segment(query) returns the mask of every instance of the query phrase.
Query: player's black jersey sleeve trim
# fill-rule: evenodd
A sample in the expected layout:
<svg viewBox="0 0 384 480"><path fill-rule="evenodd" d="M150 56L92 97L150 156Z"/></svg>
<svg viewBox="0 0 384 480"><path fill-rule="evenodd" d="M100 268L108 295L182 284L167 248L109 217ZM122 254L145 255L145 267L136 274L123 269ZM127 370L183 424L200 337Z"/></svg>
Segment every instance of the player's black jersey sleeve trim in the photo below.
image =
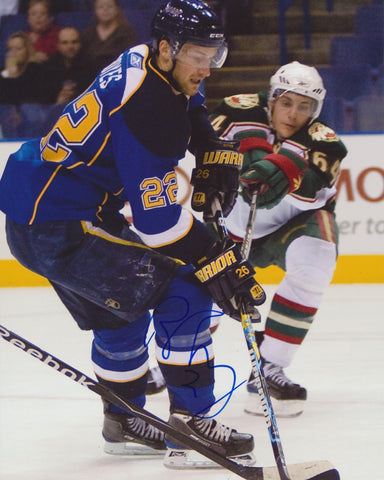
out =
<svg viewBox="0 0 384 480"><path fill-rule="evenodd" d="M178 259L187 264L195 264L199 259L205 255L205 254L214 243L215 239L203 224L198 219L194 218L192 226L188 234L181 239L169 245L157 248L155 250L170 257Z"/></svg>

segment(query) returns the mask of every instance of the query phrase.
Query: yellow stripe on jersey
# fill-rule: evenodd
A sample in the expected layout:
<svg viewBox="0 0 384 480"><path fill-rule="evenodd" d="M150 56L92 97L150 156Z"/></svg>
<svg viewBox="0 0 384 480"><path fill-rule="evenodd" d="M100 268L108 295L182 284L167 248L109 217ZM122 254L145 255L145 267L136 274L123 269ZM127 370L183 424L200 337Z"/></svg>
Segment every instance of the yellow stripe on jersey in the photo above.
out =
<svg viewBox="0 0 384 480"><path fill-rule="evenodd" d="M126 382L133 381L143 376L148 370L148 363L147 361L142 365L134 370L124 371L121 372L117 371L108 370L101 368L98 364L93 363L93 367L94 371L98 376L107 381L110 381L118 383L122 383Z"/></svg>
<svg viewBox="0 0 384 480"><path fill-rule="evenodd" d="M32 225L36 216L38 206L41 199L49 186L52 182L54 178L62 166L63 165L59 165L55 170L42 190L40 194L36 200L32 216L29 222L29 225Z"/></svg>
<svg viewBox="0 0 384 480"><path fill-rule="evenodd" d="M159 362L164 364L177 365L195 365L205 363L213 359L214 357L213 348L212 344L194 351L193 352L189 351L183 352L170 351L163 347L159 347L157 344L155 348L156 357Z"/></svg>
<svg viewBox="0 0 384 480"><path fill-rule="evenodd" d="M112 235L101 228L93 225L92 222L86 221L81 221L82 226L84 233L86 233L97 236L111 242L121 244L121 245L132 246L140 248L147 250L152 250L152 248L144 244L135 242L128 241ZM181 265L185 263L180 260L169 256L167 257Z"/></svg>
<svg viewBox="0 0 384 480"><path fill-rule="evenodd" d="M86 221L81 221L81 223L84 233L86 233L97 236L113 243L116 243L128 246L134 246L140 248L146 249L147 250L151 250L150 247L140 243L135 242L131 242L118 237L114 236L101 228L93 225L92 222Z"/></svg>
<svg viewBox="0 0 384 480"><path fill-rule="evenodd" d="M111 135L111 131L110 133L109 131L104 140L104 141L101 146L97 152L91 160L87 165L89 166L93 164L100 155L108 141Z"/></svg>
<svg viewBox="0 0 384 480"><path fill-rule="evenodd" d="M106 191L104 198L104 199L101 204L102 205L99 205L98 209L95 215L101 222L102 220L102 218L98 215L101 213L103 206L104 205L105 205L109 197L108 191L107 193Z"/></svg>
<svg viewBox="0 0 384 480"><path fill-rule="evenodd" d="M170 85L170 83L168 79L157 70L159 69L154 68L152 64L151 60L149 60L148 65L151 69L157 75L165 82L169 85Z"/></svg>

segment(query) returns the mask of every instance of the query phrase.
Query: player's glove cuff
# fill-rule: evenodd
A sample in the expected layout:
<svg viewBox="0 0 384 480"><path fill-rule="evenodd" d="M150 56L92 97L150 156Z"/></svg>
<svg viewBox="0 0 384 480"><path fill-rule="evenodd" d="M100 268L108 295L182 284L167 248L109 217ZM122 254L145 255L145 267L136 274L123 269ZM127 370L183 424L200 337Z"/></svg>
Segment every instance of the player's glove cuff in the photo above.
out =
<svg viewBox="0 0 384 480"><path fill-rule="evenodd" d="M234 136L235 139L240 140L240 146L239 151L242 153L246 152L250 150L263 150L264 152L271 153L273 152L273 147L267 139L267 131L259 129L255 130L247 130L239 132Z"/></svg>

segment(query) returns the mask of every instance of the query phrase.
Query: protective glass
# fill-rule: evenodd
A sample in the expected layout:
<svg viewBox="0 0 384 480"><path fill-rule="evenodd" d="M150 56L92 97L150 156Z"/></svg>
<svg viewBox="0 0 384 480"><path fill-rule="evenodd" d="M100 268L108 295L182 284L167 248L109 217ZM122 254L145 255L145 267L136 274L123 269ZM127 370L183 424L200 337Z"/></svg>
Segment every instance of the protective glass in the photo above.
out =
<svg viewBox="0 0 384 480"><path fill-rule="evenodd" d="M195 69L203 69L210 68L208 69L221 68L225 61L228 52L227 45L223 44L219 47L209 47L186 43L184 44L174 58L180 63L183 63Z"/></svg>
<svg viewBox="0 0 384 480"><path fill-rule="evenodd" d="M280 107L288 110L289 109L295 108L298 114L303 116L312 117L316 111L317 105L317 101L307 96L304 96L296 92L295 93L295 88L291 90L279 90L275 98L275 102L279 102ZM299 96L297 99L293 99L285 94L290 93L295 94Z"/></svg>

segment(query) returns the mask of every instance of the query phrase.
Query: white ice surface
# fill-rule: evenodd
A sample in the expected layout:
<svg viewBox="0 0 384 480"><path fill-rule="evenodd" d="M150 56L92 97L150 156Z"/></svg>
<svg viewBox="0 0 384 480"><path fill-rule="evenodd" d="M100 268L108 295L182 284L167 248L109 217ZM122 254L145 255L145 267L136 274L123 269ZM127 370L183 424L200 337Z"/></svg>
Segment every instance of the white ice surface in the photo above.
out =
<svg viewBox="0 0 384 480"><path fill-rule="evenodd" d="M383 480L384 428L384 365L383 356L384 334L384 285L331 285L327 291L314 325L286 374L308 388L309 396L303 416L292 419L277 419L287 463L294 463L317 459L328 459L339 469L342 480ZM218 480L240 478L224 470L199 472L166 470L159 459L144 460L110 456L104 453L101 434L102 416L101 402L96 395L6 342L0 341L0 480L138 480L152 478L159 480L197 479ZM90 361L91 333L80 331L50 288L0 289L0 323L93 378ZM225 318L214 337L216 364L224 366L217 369L216 393L218 397L229 391L233 381L232 366L238 384L247 378L250 370L248 353L240 324ZM255 437L255 452L259 465L273 465L274 461L264 419L242 413L247 393L244 384L236 390L219 416L220 420L240 430L252 433ZM166 419L168 406L167 394L163 393L148 398L147 409ZM274 286L268 286L267 293L271 299ZM268 304L261 309L266 314Z"/></svg>

